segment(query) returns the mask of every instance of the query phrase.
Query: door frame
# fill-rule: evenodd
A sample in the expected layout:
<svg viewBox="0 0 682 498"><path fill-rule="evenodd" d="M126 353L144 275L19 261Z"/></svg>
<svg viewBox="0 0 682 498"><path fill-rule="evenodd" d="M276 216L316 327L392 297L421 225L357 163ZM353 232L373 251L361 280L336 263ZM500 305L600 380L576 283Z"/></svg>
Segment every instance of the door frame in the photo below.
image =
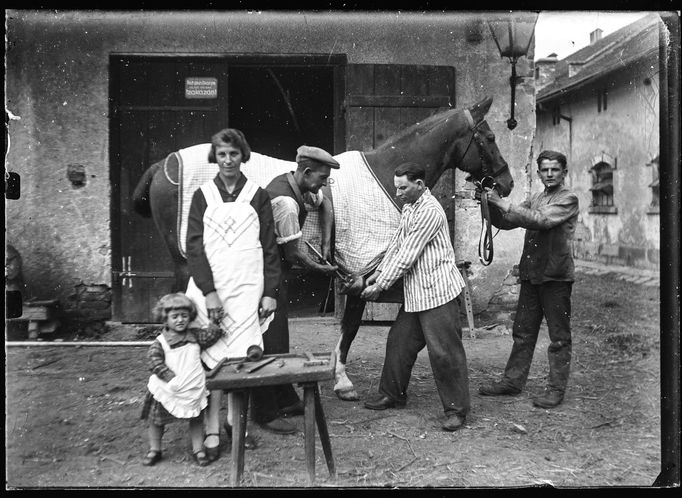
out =
<svg viewBox="0 0 682 498"><path fill-rule="evenodd" d="M112 52L109 57L109 173L111 190L110 210L112 307L120 306L122 293L122 281L121 274L124 270L122 263L121 216L120 209L121 195L120 174L121 170L120 151L111 144L120 144L119 128L120 124L119 105L117 98L113 97L119 94L120 82L119 65L113 62L122 58L142 60L174 59L180 61L188 61L194 58L219 62L227 64L228 68L242 66L304 66L333 67L333 154L338 154L346 150L346 128L344 108L346 54L231 54L209 53L166 53ZM122 316L123 310L112 309L112 316Z"/></svg>

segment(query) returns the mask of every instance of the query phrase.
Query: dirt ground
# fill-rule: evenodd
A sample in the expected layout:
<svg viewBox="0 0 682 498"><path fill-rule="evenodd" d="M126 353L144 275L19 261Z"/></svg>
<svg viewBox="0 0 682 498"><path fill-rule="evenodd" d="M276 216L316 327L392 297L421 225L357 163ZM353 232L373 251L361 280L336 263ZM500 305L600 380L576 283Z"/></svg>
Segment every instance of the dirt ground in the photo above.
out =
<svg viewBox="0 0 682 498"><path fill-rule="evenodd" d="M477 317L478 338L464 340L468 361L472 407L464 428L453 434L440 430L441 408L425 351L421 353L413 371L406 409L373 412L362 407L363 399L375 393L382 365L388 324L363 325L352 347L347 369L362 399L353 403L337 400L331 380L320 385L338 476L334 481L328 475L319 439L316 451L316 486L352 488L381 487L510 487L550 484L558 487L651 486L660 470L659 290L616 278L578 273L573 295L573 362L569 388L564 403L552 411L532 407L531 398L546 385L548 336L543 325L527 387L520 396L492 398L478 395L478 385L501 375L511 346L510 324L485 329L485 317ZM65 347L10 347L6 349L6 485L8 489L57 487L178 488L176 487L229 487L230 450L210 466L201 468L192 462L186 423L170 424L163 440L164 460L152 468L140 465L147 448L146 424L139 417L148 372L145 365L145 348ZM290 436L275 435L250 426L249 430L259 439L259 448L246 452L243 486L266 488L305 487L306 473L301 417L295 418L300 433ZM337 341L338 323L329 318L292 320L292 351L331 351ZM102 337L108 340L116 338L113 332Z"/></svg>

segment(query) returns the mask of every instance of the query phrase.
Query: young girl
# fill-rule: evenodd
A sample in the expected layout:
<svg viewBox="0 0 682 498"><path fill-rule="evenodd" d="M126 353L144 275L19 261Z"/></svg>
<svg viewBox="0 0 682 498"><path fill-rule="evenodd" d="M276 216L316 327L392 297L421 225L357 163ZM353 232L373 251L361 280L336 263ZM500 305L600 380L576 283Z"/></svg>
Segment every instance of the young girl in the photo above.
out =
<svg viewBox="0 0 682 498"><path fill-rule="evenodd" d="M203 411L207 404L208 394L204 370L200 358L200 350L214 344L223 333L218 326L205 329L189 329L190 322L195 319L197 312L194 302L182 293L164 295L154 309L154 316L157 321L163 322L164 326L148 350L147 356L152 373L147 384L148 388L141 419L149 419L149 435L150 449L143 460L143 465L152 466L162 459L161 440L166 424L179 419L188 420L192 445L193 457L198 465L203 466L210 464L202 444L203 434Z"/></svg>

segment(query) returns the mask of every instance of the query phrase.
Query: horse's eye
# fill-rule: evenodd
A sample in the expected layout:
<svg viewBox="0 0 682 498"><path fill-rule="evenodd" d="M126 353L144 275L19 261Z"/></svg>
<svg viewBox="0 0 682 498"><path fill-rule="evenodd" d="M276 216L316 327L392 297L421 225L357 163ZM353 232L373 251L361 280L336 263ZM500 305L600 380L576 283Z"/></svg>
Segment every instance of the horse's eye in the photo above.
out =
<svg viewBox="0 0 682 498"><path fill-rule="evenodd" d="M495 140L495 136L492 132L488 134L488 139L489 141L493 141Z"/></svg>

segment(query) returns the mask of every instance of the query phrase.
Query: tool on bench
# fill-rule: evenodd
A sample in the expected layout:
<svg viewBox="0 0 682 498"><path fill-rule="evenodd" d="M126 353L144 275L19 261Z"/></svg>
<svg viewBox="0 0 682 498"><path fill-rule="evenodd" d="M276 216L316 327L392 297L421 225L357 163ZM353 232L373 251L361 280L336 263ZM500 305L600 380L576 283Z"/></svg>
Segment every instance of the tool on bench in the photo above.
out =
<svg viewBox="0 0 682 498"><path fill-rule="evenodd" d="M257 345L252 345L247 350L247 358L238 358L230 360L223 358L219 361L213 369L206 373L206 378L212 378L219 372L224 365L234 365L234 371L239 372L243 366L247 363L260 360L263 356L263 351L261 347Z"/></svg>
<svg viewBox="0 0 682 498"><path fill-rule="evenodd" d="M278 358L275 356L268 358L257 363L246 370L246 373L251 373L258 370L268 364L276 360Z"/></svg>
<svg viewBox="0 0 682 498"><path fill-rule="evenodd" d="M334 266L330 262L325 259L308 241L305 241L306 244L313 252L319 259L322 262L330 266ZM352 282L353 278L349 275L344 273L339 270L335 270L335 275L341 280L348 283Z"/></svg>
<svg viewBox="0 0 682 498"><path fill-rule="evenodd" d="M215 366L215 367L205 374L206 378L211 378L215 376L225 364L235 363L235 361L241 361L243 360L228 361L228 359L226 358L222 358Z"/></svg>
<svg viewBox="0 0 682 498"><path fill-rule="evenodd" d="M311 366L315 366L327 364L329 360L325 359L315 359L314 355L310 352L305 352L305 356L309 359L303 363L303 366L306 367Z"/></svg>

